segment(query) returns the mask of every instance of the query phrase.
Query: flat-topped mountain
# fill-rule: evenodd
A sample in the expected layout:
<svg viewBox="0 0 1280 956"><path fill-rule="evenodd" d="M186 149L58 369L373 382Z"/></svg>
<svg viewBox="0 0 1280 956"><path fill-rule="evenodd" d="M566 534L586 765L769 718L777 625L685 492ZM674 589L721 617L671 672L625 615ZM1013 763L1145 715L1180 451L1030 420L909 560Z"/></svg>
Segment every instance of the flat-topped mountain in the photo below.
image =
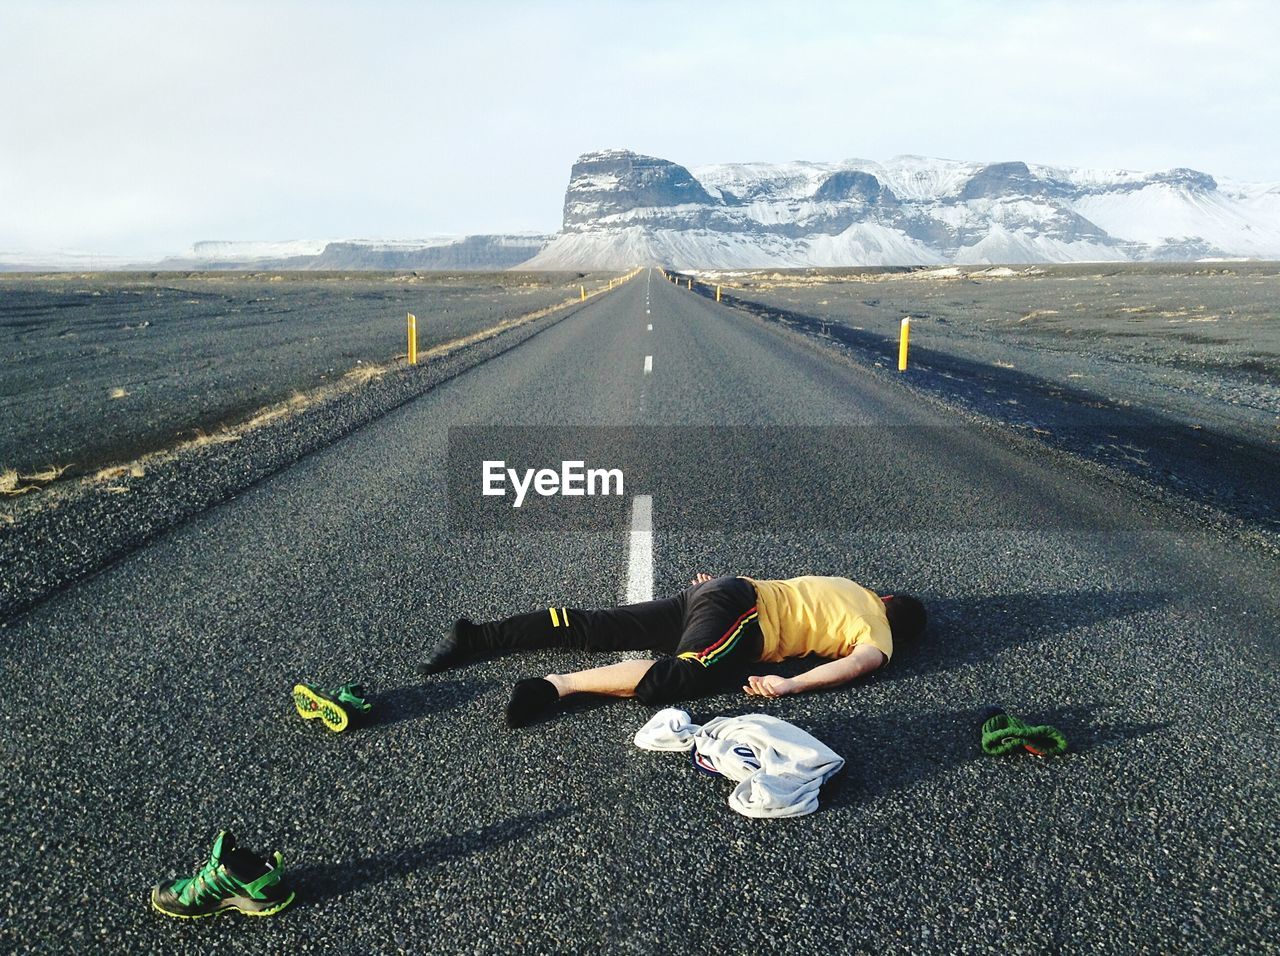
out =
<svg viewBox="0 0 1280 956"><path fill-rule="evenodd" d="M637 263L658 263L688 268L1151 260L1252 257L1280 259L1280 185L1220 181L1207 173L1183 168L1151 173L1042 166L1016 161L989 164L905 156L886 161L850 160L841 163L729 164L692 168L621 149L583 154L573 166L565 199L562 232L524 267L539 268L618 268Z"/></svg>

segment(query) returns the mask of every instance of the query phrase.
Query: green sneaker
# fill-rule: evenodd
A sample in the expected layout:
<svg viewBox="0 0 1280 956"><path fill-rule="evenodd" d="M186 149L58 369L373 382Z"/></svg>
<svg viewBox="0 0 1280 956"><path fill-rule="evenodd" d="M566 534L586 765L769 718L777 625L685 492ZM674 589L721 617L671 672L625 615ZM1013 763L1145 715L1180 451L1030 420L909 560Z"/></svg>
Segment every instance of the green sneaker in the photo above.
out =
<svg viewBox="0 0 1280 956"><path fill-rule="evenodd" d="M268 916L276 914L293 902L295 895L283 882L282 855L277 851L269 864L248 850L236 846L234 835L222 830L215 840L210 858L195 876L159 884L151 890L151 905L158 912L174 918L191 919L206 917L228 910L235 910L247 916Z"/></svg>
<svg viewBox="0 0 1280 956"><path fill-rule="evenodd" d="M320 718L328 729L334 732L343 732L354 718L363 718L371 712L373 706L364 699L364 686L354 683L345 684L335 690L331 690L301 682L293 687L292 697L298 712L304 719Z"/></svg>

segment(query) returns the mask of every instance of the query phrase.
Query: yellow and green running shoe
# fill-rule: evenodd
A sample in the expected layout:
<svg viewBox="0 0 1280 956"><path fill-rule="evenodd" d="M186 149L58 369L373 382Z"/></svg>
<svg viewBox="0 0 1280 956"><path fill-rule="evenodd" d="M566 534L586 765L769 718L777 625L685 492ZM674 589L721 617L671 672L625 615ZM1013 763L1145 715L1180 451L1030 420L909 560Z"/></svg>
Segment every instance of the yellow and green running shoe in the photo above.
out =
<svg viewBox="0 0 1280 956"><path fill-rule="evenodd" d="M367 716L373 708L365 699L363 686L356 683L345 684L335 690L325 689L312 684L300 683L293 687L292 696L297 712L305 719L319 718L330 731L341 732L351 724Z"/></svg>
<svg viewBox="0 0 1280 956"><path fill-rule="evenodd" d="M159 884L151 890L151 905L158 912L174 918L195 919L233 910L249 916L269 916L280 912L294 900L296 894L283 883L282 855L276 851L270 864L248 850L236 846L234 835L224 830L216 837L210 858L194 877L173 880Z"/></svg>

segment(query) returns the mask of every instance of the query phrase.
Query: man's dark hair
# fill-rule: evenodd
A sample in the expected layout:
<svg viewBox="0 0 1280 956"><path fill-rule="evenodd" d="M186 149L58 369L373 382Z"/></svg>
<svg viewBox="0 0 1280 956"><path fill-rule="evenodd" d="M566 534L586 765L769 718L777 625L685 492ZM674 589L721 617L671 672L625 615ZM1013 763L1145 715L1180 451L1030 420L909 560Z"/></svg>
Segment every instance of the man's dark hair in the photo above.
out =
<svg viewBox="0 0 1280 956"><path fill-rule="evenodd" d="M911 642L918 638L923 631L927 621L927 614L923 604L916 598L908 594L895 594L885 601L886 612L895 644Z"/></svg>

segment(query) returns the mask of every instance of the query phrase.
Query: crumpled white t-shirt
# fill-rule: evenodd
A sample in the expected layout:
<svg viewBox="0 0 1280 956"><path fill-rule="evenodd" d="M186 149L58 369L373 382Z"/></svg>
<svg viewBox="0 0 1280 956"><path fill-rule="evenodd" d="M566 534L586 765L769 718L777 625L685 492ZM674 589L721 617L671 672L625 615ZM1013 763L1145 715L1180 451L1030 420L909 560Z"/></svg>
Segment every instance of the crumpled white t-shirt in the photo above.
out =
<svg viewBox="0 0 1280 956"><path fill-rule="evenodd" d="M818 808L818 793L823 783L842 768L845 760L813 736L794 725L767 714L749 714L736 717L715 717L703 726L692 724L688 713L676 708L665 708L654 715L634 736L635 745L643 749L658 751L694 751L696 763L738 782L728 799L729 806L742 815L759 818L795 817L812 813Z"/></svg>

